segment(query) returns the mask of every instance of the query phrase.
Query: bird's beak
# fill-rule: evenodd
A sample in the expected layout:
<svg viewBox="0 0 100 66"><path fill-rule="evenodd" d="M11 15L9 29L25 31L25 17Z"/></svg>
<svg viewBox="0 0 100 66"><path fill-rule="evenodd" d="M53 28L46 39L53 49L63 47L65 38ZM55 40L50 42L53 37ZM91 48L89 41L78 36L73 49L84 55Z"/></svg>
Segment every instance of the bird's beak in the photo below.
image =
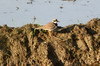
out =
<svg viewBox="0 0 100 66"><path fill-rule="evenodd" d="M57 22L61 22L59 21L57 20Z"/></svg>

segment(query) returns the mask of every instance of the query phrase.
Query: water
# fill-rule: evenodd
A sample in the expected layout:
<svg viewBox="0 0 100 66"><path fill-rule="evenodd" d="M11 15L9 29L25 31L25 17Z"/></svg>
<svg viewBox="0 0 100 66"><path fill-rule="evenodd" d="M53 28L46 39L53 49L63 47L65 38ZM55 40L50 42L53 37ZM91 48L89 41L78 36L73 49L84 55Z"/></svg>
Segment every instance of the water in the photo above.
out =
<svg viewBox="0 0 100 66"><path fill-rule="evenodd" d="M7 24L8 26L17 27L23 26L23 25L31 23L33 24L35 23L43 25L49 22L54 18L56 18L60 21L59 25L62 26L70 25L71 24L75 24L84 23L84 24L88 21L93 18L98 18L96 17L100 18L100 0L78 0L74 2L70 1L71 2L66 1L56 0L33 0L32 4L30 1L31 0L0 0L0 25L2 25Z"/></svg>

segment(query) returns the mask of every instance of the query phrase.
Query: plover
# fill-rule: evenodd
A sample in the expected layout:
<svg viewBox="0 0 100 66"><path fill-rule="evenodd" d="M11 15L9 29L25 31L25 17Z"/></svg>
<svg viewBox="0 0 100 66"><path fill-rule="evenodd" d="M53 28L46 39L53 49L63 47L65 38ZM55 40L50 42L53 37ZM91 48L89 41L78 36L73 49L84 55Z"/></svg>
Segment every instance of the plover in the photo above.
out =
<svg viewBox="0 0 100 66"><path fill-rule="evenodd" d="M60 22L56 19L53 19L52 21L47 24L43 26L38 28L39 29L48 30L49 31L53 31L57 29L58 25L57 23Z"/></svg>

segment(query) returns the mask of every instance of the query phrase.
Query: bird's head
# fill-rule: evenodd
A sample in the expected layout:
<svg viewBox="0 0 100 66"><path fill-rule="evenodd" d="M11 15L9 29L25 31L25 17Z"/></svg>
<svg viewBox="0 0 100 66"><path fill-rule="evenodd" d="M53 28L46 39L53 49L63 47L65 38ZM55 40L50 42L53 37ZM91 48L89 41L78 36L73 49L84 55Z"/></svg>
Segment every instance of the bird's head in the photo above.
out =
<svg viewBox="0 0 100 66"><path fill-rule="evenodd" d="M57 23L60 22L56 19L53 19L52 21L53 23Z"/></svg>

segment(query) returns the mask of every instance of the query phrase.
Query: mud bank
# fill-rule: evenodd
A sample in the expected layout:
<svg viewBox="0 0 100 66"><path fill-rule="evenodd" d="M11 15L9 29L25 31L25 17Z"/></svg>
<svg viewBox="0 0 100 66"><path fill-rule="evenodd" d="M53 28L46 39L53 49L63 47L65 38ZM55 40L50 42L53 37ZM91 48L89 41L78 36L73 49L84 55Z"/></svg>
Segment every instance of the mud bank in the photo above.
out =
<svg viewBox="0 0 100 66"><path fill-rule="evenodd" d="M71 25L64 27L58 27L59 29L55 32L49 32L49 31L34 29L40 25L36 25L30 24L20 27L17 28L11 27L6 26L8 25L0 26L0 66L86 66L90 65L95 66L99 66L100 64L100 19L96 18L91 20L86 24L77 24Z"/></svg>

